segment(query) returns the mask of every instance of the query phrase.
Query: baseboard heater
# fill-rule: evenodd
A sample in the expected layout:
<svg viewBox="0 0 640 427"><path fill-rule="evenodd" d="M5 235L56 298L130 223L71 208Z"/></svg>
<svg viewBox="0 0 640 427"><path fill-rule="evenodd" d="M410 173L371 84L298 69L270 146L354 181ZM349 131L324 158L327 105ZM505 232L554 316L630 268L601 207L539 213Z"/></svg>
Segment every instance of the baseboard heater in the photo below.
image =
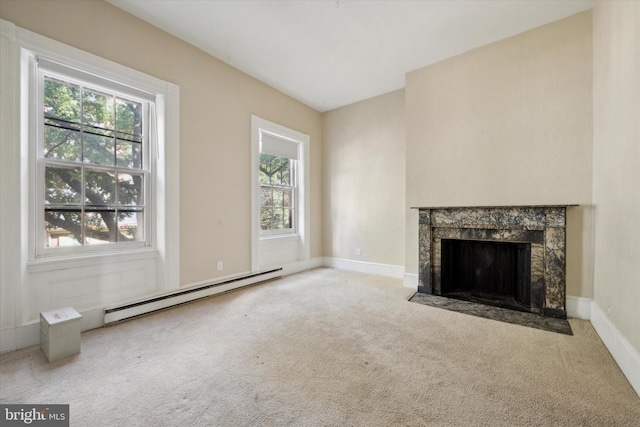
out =
<svg viewBox="0 0 640 427"><path fill-rule="evenodd" d="M104 324L107 326L154 312L209 297L214 295L277 278L282 276L282 268L271 270L243 276L214 283L181 290L139 301L110 308L105 309Z"/></svg>

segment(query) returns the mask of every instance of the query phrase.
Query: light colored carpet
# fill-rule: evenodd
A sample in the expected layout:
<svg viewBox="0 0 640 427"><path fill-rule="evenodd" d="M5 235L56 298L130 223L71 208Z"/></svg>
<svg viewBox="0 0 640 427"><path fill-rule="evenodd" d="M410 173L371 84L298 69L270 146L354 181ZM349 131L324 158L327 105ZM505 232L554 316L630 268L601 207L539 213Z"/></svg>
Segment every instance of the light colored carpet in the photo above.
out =
<svg viewBox="0 0 640 427"><path fill-rule="evenodd" d="M640 401L587 321L571 320L574 337L461 314L408 302L411 290L403 288L400 280L329 269L317 269L116 325L82 333L82 354L49 364L37 346L0 356L0 403L70 403L72 426L479 426L640 426Z"/></svg>

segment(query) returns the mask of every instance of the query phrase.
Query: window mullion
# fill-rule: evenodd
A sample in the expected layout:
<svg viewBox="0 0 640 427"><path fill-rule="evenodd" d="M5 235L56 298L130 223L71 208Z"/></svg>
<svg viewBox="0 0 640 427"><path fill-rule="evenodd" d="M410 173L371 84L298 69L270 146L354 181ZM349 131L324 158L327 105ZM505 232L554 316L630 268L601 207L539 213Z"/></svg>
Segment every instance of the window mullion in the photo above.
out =
<svg viewBox="0 0 640 427"><path fill-rule="evenodd" d="M85 195L86 189L86 180L85 176L86 170L83 164L81 168L82 184L81 198L80 209L80 218L81 240L80 245L85 246L86 235L85 228L85 209L86 193Z"/></svg>
<svg viewBox="0 0 640 427"><path fill-rule="evenodd" d="M82 244L83 248L86 244L86 237L85 222L86 214L85 210L86 196L86 172L84 160L85 148L85 132L84 119L85 115L84 108L84 86L80 85L80 115L79 119L80 125L80 155L79 157L82 164L82 186L80 210L81 246Z"/></svg>

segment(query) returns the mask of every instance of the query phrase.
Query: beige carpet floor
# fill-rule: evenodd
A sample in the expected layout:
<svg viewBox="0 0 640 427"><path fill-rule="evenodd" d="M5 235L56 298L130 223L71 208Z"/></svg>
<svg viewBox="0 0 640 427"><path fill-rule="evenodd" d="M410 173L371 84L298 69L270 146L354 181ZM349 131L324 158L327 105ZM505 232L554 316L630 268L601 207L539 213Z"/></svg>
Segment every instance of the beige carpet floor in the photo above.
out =
<svg viewBox="0 0 640 427"><path fill-rule="evenodd" d="M82 354L49 364L37 346L0 355L0 403L69 403L72 426L553 426L640 426L640 400L624 377L588 322L571 319L574 337L476 317L408 302L411 292L400 280L329 269L316 269L109 327L82 333Z"/></svg>

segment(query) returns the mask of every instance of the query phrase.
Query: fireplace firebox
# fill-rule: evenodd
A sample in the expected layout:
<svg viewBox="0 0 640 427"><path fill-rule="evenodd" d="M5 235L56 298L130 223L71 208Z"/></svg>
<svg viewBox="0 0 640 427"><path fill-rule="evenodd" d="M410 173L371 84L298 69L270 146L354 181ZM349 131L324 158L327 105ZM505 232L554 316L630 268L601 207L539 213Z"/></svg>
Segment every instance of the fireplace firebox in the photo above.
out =
<svg viewBox="0 0 640 427"><path fill-rule="evenodd" d="M565 270L566 248L566 205L546 206L467 207L419 208L419 293L459 298L564 319L566 315L565 297L566 289Z"/></svg>
<svg viewBox="0 0 640 427"><path fill-rule="evenodd" d="M530 269L531 247L530 243L514 243L508 242L443 239L441 243L442 278L441 295L456 298L523 311L531 311L530 284Z"/></svg>

